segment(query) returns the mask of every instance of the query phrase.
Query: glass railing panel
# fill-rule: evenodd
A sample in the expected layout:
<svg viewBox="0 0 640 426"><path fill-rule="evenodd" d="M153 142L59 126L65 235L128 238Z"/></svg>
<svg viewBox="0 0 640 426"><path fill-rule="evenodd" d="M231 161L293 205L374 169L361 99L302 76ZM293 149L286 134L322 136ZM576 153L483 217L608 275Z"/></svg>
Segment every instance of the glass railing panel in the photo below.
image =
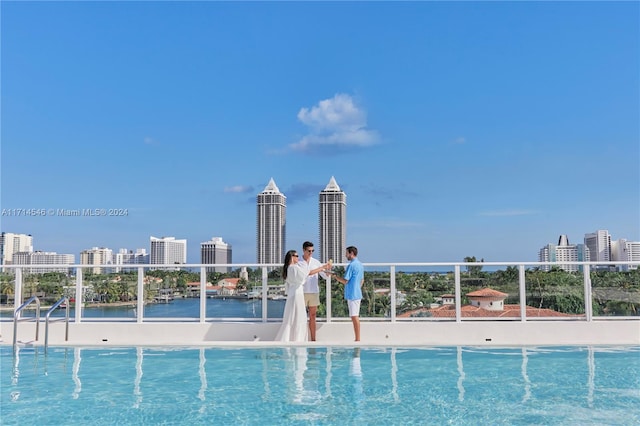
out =
<svg viewBox="0 0 640 426"><path fill-rule="evenodd" d="M83 268L83 275L81 296L80 300L76 300L77 294L76 287L77 283L76 272L60 280L60 286L54 287L56 291L50 291L50 288L45 289L45 301L54 303L62 297L68 297L70 309L70 318L74 320L77 307L82 306L82 318L135 318L135 312L137 287L137 272L113 272L109 270L101 271L94 268ZM51 314L52 317L60 317L65 315L65 304ZM51 298L52 294L57 295Z"/></svg>
<svg viewBox="0 0 640 426"><path fill-rule="evenodd" d="M391 301L390 274L388 270L386 271L375 271L365 272L365 278L364 283L361 289L363 297L361 301L360 316L370 318L389 318L391 310Z"/></svg>
<svg viewBox="0 0 640 426"><path fill-rule="evenodd" d="M330 316L333 318L349 318L347 303L344 299L344 286L333 279L331 282L331 309ZM327 318L328 314L326 287L326 281L320 277L319 286L320 291L319 295L320 301L320 305L317 309L317 318L322 319ZM345 268L344 266L333 266L333 272L340 276L344 276ZM365 270L365 280L367 273Z"/></svg>
<svg viewBox="0 0 640 426"><path fill-rule="evenodd" d="M13 314L15 307L15 273L11 270L7 269L7 272L0 272L0 318L13 318Z"/></svg>
<svg viewBox="0 0 640 426"><path fill-rule="evenodd" d="M507 266L493 265L489 267L484 266L481 261L476 264L461 266L461 315L463 320L493 319L508 320L521 320L521 306L519 286L519 267L511 265Z"/></svg>
<svg viewBox="0 0 640 426"><path fill-rule="evenodd" d="M194 319L199 318L199 304L196 299L189 300L194 303L185 302L188 292L188 283L193 282L200 282L200 272L176 266L169 268L145 268L143 282L144 318L185 318Z"/></svg>
<svg viewBox="0 0 640 426"><path fill-rule="evenodd" d="M287 296L285 293L285 288L284 281L280 276L280 268L272 270L269 274L269 278L267 282L267 319L281 319L283 315ZM262 288L261 286L253 290L253 294L260 297L250 304L246 309L251 318L255 318L257 319L262 317Z"/></svg>
<svg viewBox="0 0 640 426"><path fill-rule="evenodd" d="M396 283L396 319L401 321L409 319L414 320L444 319L455 320L455 305L454 301L455 285L455 279L452 267L403 267L396 269L395 279Z"/></svg>
<svg viewBox="0 0 640 426"><path fill-rule="evenodd" d="M616 268L612 267L606 268L594 268L590 275L592 290L592 297L593 315L606 317L625 316L640 316L640 269L634 269L627 266L620 266Z"/></svg>
<svg viewBox="0 0 640 426"><path fill-rule="evenodd" d="M583 272L579 266L572 267L565 270L555 266L530 268L526 270L525 277L527 308L527 319L546 318L558 319L567 318L585 318L585 301Z"/></svg>
<svg viewBox="0 0 640 426"><path fill-rule="evenodd" d="M137 286L138 276L137 269L122 269L116 272L109 270L102 271L91 268L83 268L82 295L82 318L129 318L134 319L136 315L137 299ZM70 305L73 309L77 307L75 281L74 285L69 288L66 296L70 298Z"/></svg>
<svg viewBox="0 0 640 426"><path fill-rule="evenodd" d="M207 281L206 317L211 319L226 318L236 318L254 321L261 321L263 314L263 292L260 269L250 272L249 279L230 276L233 272L224 277L215 277L212 284L211 280ZM267 319L278 319L282 318L286 301L286 296L284 292L284 286L281 279L277 277L272 277L267 280Z"/></svg>
<svg viewBox="0 0 640 426"><path fill-rule="evenodd" d="M361 288L362 294L360 313L360 318L389 318L391 306L390 297L390 274L387 268L377 268L380 270L371 270L374 268L369 268L369 270L365 270L364 278L364 282ZM344 296L344 286L333 279L331 289L331 311L330 313L332 318L349 318L348 306ZM320 285L320 298L321 304L318 308L318 318L327 318L327 303L326 286L323 279ZM345 271L343 266L337 266L333 269L339 276L343 276Z"/></svg>
<svg viewBox="0 0 640 426"><path fill-rule="evenodd" d="M23 272L22 279L22 303L33 296L37 296L40 301L42 309L47 309L47 307L52 305L64 295L64 289L72 280L68 274L54 270L49 271L47 267L39 267L36 272ZM0 290L0 318L12 318L15 305L15 270L11 268L10 272L1 273L1 278L2 286ZM35 316L35 305L30 305L23 310L21 314L23 318Z"/></svg>

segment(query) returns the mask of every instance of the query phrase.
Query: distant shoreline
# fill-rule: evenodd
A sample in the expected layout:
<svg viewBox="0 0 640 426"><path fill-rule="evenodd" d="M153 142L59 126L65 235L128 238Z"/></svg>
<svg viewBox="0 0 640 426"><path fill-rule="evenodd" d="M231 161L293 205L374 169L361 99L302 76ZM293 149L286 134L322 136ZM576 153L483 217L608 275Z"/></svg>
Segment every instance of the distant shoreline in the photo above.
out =
<svg viewBox="0 0 640 426"><path fill-rule="evenodd" d="M85 302L83 308L84 309L99 308L137 308L137 301L133 301L123 302ZM208 299L213 299L226 300L224 299L234 300L253 301L262 299L259 298L235 295L228 295L224 296L218 295L213 296L207 296ZM0 312L12 312L14 308L13 304L0 305ZM145 301L144 305L164 304L167 302L159 301L152 301ZM268 301L286 301L286 297L278 298L269 297ZM32 311L36 309L35 303L25 307L25 310ZM52 305L40 305L41 311L47 311ZM197 299L200 297L184 297L186 299ZM76 303L72 302L70 307L73 308ZM60 307L59 309L64 309L64 307ZM178 297L182 299L183 297Z"/></svg>
<svg viewBox="0 0 640 426"><path fill-rule="evenodd" d="M90 308L113 307L129 307L136 308L137 304L136 300L131 302L109 302L111 303L103 302L85 302L83 308ZM14 306L12 305L0 305L0 311L14 311ZM32 304L26 307L25 310L35 310L36 306ZM52 305L41 305L40 308L42 310L48 310ZM70 307L73 308L76 303L72 303ZM60 309L64 309L64 307L60 307Z"/></svg>

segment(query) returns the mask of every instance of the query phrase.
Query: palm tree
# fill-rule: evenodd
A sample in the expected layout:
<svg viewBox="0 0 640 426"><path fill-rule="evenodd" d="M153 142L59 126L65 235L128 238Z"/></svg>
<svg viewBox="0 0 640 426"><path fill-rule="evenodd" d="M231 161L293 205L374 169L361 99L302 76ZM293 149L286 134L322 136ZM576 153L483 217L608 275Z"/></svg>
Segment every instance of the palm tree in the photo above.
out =
<svg viewBox="0 0 640 426"><path fill-rule="evenodd" d="M14 288L15 286L13 278L10 274L0 273L0 295L3 295L2 300L6 303L9 295L14 295Z"/></svg>
<svg viewBox="0 0 640 426"><path fill-rule="evenodd" d="M483 267L481 266L475 266L467 265L465 267L469 276L476 275L481 271ZM464 258L464 262L467 263L472 263L477 262L477 261L475 256L470 257L468 256ZM484 259L482 259L478 262L484 262Z"/></svg>
<svg viewBox="0 0 640 426"><path fill-rule="evenodd" d="M27 289L28 291L28 297L32 297L37 290L37 286L39 281L39 275L34 273L25 274L23 283L25 292L24 292L23 296L27 297Z"/></svg>

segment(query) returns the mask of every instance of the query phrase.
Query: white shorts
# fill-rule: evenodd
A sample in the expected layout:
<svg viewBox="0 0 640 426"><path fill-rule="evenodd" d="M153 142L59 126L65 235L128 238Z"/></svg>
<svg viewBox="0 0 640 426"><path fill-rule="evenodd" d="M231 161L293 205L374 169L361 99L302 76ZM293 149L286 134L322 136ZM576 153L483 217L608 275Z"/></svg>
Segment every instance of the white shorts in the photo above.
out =
<svg viewBox="0 0 640 426"><path fill-rule="evenodd" d="M359 299L357 300L347 300L348 307L349 311L349 316L352 317L358 317L359 315L361 300Z"/></svg>

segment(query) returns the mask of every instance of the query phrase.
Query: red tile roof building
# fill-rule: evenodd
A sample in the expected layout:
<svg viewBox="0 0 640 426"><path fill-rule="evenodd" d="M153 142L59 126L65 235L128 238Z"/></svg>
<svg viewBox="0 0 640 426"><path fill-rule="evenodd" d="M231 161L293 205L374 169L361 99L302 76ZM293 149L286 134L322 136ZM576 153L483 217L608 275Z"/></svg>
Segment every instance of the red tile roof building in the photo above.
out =
<svg viewBox="0 0 640 426"><path fill-rule="evenodd" d="M461 318L521 318L520 305L516 304L504 304L504 299L509 295L490 288L484 288L479 290L471 292L466 295L472 304L461 306ZM442 296L443 301L443 305L436 308L421 308L405 312L397 315L398 318L424 317L445 318L455 318L456 314L453 295L448 294ZM544 309L527 306L525 308L527 318L541 317L581 317L584 315L567 314L544 308Z"/></svg>

